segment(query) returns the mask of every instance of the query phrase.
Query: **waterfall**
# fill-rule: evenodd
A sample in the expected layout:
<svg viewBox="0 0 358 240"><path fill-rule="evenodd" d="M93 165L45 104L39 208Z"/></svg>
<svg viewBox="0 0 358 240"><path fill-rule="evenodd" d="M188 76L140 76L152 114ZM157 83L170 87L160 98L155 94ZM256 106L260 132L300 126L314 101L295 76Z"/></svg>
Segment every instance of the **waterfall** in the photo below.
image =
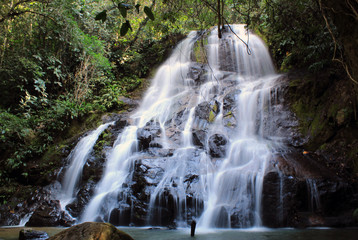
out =
<svg viewBox="0 0 358 240"><path fill-rule="evenodd" d="M206 182L207 186L206 191L205 209L199 221L199 226L206 228L211 227L231 227L231 218L238 218L236 226L240 227L261 226L260 214L262 185L266 165L271 156L271 150L267 147L267 142L259 131L262 125L264 110L268 101L273 83L277 77L266 49L264 45L260 39L254 35L251 35L250 42L250 56L247 52L246 47L238 37L230 34L227 38L230 44L229 48L233 55L234 68L238 74L234 77L238 84L234 87L240 91L235 102L237 113L237 128L229 135L230 141L226 155L216 170L206 176ZM246 39L245 31L242 25L238 26L232 28L241 39ZM217 64L220 60L214 53L211 57L209 53L209 63ZM211 74L221 75L214 69Z"/></svg>
<svg viewBox="0 0 358 240"><path fill-rule="evenodd" d="M278 77L275 73L268 51L260 38L253 34L248 35L243 25L231 25L234 34L227 29L222 39L217 39L217 29L213 29L206 39L205 46L200 49L197 41L204 37L198 32L192 32L176 48L170 57L158 70L140 106L131 117L133 124L125 128L119 135L107 157L105 171L81 217L81 221L110 221L116 224L163 225L174 224L185 227L195 218L200 228L225 227L249 227L262 225L260 217L262 186L266 166L275 152L274 136L268 136L266 129L270 124L270 109L271 93L275 91L275 82ZM200 54L205 57L199 61L196 55L199 51L206 51ZM249 43L248 48L241 39Z"/></svg>
<svg viewBox="0 0 358 240"><path fill-rule="evenodd" d="M109 126L114 124L114 122L110 122L101 125L95 130L90 132L86 136L82 138L71 152L68 157L70 164L65 173L64 178L62 184L62 190L59 197L61 203L62 209L73 200L76 194L76 188L80 179L82 172L83 167L97 140L103 131Z"/></svg>
<svg viewBox="0 0 358 240"><path fill-rule="evenodd" d="M185 91L190 91L189 86L185 84L185 80L181 77L187 75L190 62L190 51L195 41L196 32L192 32L175 50L171 57L159 68L150 88L148 90L139 109L132 117L134 120L135 124L126 128L123 133L119 136L107 160L106 168L104 176L96 188L95 195L88 205L82 217L82 221L93 221L99 219L106 221L112 210L120 206L116 200L119 194L124 193L123 184L127 181L138 153L137 138L137 131L144 127L149 121L154 121L159 124L164 131L163 127L171 116L173 107L185 93ZM161 139L163 146L171 145L163 133Z"/></svg>

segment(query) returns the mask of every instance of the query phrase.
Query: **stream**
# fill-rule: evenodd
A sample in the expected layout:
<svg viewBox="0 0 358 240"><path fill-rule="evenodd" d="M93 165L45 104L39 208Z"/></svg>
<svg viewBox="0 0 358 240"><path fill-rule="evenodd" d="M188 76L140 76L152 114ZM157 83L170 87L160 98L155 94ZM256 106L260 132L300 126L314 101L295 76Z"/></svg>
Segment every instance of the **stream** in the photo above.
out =
<svg viewBox="0 0 358 240"><path fill-rule="evenodd" d="M358 235L358 228L336 229L323 228L301 229L273 229L263 228L241 229L213 229L209 231L202 231L198 230L195 237L190 237L190 229L186 229L170 230L158 228L159 229L141 228L126 228L120 227L119 229L126 232L136 240L183 240L187 239L208 240L229 240L234 239L247 240L251 239L260 240L334 240L356 240ZM8 228L2 227L4 228L0 228L0 240L17 240L19 232L21 228L14 227ZM64 229L62 228L32 228L41 231L46 231L50 237Z"/></svg>

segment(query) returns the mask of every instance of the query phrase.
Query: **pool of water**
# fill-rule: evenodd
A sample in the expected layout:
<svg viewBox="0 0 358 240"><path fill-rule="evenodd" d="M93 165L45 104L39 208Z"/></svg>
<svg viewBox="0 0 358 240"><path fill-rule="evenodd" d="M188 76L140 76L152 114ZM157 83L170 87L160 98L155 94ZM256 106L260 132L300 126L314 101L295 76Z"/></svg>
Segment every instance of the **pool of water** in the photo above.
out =
<svg viewBox="0 0 358 240"><path fill-rule="evenodd" d="M197 230L195 237L190 237L190 229L183 229L171 230L159 228L124 228L120 227L119 229L128 233L136 240L177 240L181 239L210 240L232 240L236 239L241 240L301 240L354 240L358 239L358 228L331 229L325 228L303 229L269 229L265 228L247 229L236 229L238 230L229 229ZM19 231L24 227L0 227L0 240L17 240L19 235ZM63 228L31 228L33 229L47 232L50 237L63 230Z"/></svg>

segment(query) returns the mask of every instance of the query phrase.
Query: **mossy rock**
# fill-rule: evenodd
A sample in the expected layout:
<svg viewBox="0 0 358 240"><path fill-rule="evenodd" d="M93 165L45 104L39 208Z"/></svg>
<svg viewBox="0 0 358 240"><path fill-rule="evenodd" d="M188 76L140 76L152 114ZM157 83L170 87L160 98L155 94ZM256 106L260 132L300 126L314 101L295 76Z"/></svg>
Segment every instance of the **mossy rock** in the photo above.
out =
<svg viewBox="0 0 358 240"><path fill-rule="evenodd" d="M358 208L354 210L356 211L353 212L353 218L356 223L358 223Z"/></svg>
<svg viewBox="0 0 358 240"><path fill-rule="evenodd" d="M214 122L214 121L216 117L215 113L211 110L209 114L209 116L208 120L210 123Z"/></svg>
<svg viewBox="0 0 358 240"><path fill-rule="evenodd" d="M203 64L207 63L208 59L207 61L206 49L205 49L208 42L207 38L201 38L200 40L195 43L194 48L192 55L192 60L197 62L199 63L203 63Z"/></svg>
<svg viewBox="0 0 358 240"><path fill-rule="evenodd" d="M95 239L102 240L134 240L131 236L124 232L119 230L114 226L112 224L106 223L84 222L86 223L79 224L65 230L49 238L49 240L91 240Z"/></svg>

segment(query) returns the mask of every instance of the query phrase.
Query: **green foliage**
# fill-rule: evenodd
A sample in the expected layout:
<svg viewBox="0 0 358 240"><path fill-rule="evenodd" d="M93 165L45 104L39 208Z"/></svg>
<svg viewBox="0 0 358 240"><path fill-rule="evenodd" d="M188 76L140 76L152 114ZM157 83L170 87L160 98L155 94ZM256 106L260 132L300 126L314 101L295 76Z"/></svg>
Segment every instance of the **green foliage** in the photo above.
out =
<svg viewBox="0 0 358 240"><path fill-rule="evenodd" d="M125 36L130 28L132 31L132 28L129 21L127 19L122 25L120 30L120 34L121 36Z"/></svg>
<svg viewBox="0 0 358 240"><path fill-rule="evenodd" d="M331 64L331 59L333 55L334 47L331 37L325 26L325 22L321 16L321 11L316 1L312 0L272 0L268 1L259 1L260 5L252 9L250 15L250 23L252 27L256 29L259 33L265 37L272 52L278 66L283 71L287 70L292 67L299 68L305 67L314 72L320 71Z"/></svg>
<svg viewBox="0 0 358 240"><path fill-rule="evenodd" d="M148 18L154 21L155 18L154 15L151 10L148 6L145 6L144 9L144 11Z"/></svg>
<svg viewBox="0 0 358 240"><path fill-rule="evenodd" d="M97 14L95 18L95 20L102 20L102 22L105 22L107 18L107 10L103 10L103 11Z"/></svg>

